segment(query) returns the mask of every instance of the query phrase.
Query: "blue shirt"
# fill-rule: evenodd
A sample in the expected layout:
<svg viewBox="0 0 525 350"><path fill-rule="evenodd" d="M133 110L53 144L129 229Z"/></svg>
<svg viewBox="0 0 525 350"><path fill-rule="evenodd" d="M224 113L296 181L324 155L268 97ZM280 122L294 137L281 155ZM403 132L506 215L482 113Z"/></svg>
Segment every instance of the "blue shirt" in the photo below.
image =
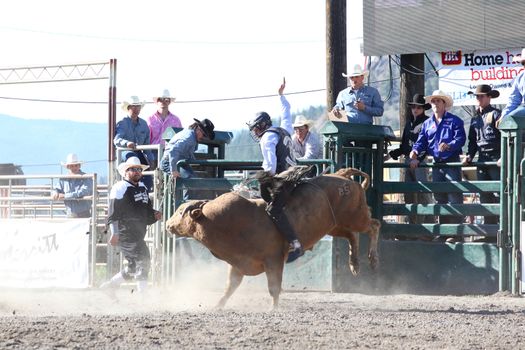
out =
<svg viewBox="0 0 525 350"><path fill-rule="evenodd" d="M170 166L170 171L177 171L176 165L178 161L185 159L191 160L195 159L194 153L198 147L198 142L196 134L194 129L184 129L173 136L170 141L166 144L165 153L164 157L168 157L169 162Z"/></svg>
<svg viewBox="0 0 525 350"><path fill-rule="evenodd" d="M462 152L462 148L466 141L466 135L463 120L457 116L446 111L441 121L438 125L434 114L423 123L421 131L417 140L414 144L412 150L420 154L426 151L428 155L434 156L434 162L438 162L455 161L459 161L459 156ZM451 149L441 152L439 150L439 144L444 142L449 145Z"/></svg>
<svg viewBox="0 0 525 350"><path fill-rule="evenodd" d="M138 118L136 122L133 121L130 116L127 116L116 124L116 134L113 141L114 145L120 147L127 147L127 143L132 142L138 145L150 145L150 130L145 120ZM144 152L147 156L149 160L153 159L151 150L146 150L142 152Z"/></svg>
<svg viewBox="0 0 525 350"><path fill-rule="evenodd" d="M523 70L514 80L506 107L502 110L502 116L504 117L511 112L515 110L518 106L524 102L525 90L525 70Z"/></svg>
<svg viewBox="0 0 525 350"><path fill-rule="evenodd" d="M77 214L82 213L91 209L91 201L85 200L77 200L79 199L93 194L93 185L91 179L60 179L58 183L54 188L55 191L64 195L64 202L67 214ZM84 175L85 173L81 171L78 175Z"/></svg>
<svg viewBox="0 0 525 350"><path fill-rule="evenodd" d="M373 124L373 116L382 116L384 111L383 105L384 104L377 89L366 85L356 90L349 87L339 92L336 101L335 107L342 110L345 110L349 123ZM365 104L365 109L361 111L354 107L354 103L359 100Z"/></svg>

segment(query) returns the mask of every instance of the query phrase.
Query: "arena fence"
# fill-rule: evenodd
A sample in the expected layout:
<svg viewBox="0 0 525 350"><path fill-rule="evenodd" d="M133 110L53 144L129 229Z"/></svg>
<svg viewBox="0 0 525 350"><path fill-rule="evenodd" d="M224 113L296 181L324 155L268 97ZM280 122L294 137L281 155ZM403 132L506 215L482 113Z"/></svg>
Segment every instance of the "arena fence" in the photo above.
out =
<svg viewBox="0 0 525 350"><path fill-rule="evenodd" d="M89 179L93 184L94 191L92 196L88 196L77 200L90 202L92 215L89 221L87 230L89 234L88 261L88 277L87 286L92 286L95 280L97 261L102 260L97 256L104 225L100 220L105 216L104 212L106 207L105 196L107 192L107 186L97 186L97 174L87 174L83 175L0 175L0 220L3 221L1 232L6 235L3 238L5 252L23 251L28 259L42 246L37 242L31 242L28 233L23 230L19 231L16 227L28 226L30 231L40 231L44 222L57 224L88 219L76 219L66 218L66 211L63 201L54 201L51 196L55 184L61 179ZM2 271L4 275L3 283L7 283L7 275L13 275L12 271L18 271L17 275L31 275L35 271L27 270L21 271L17 266L10 266L9 260L2 263ZM52 279L57 276L51 277L47 280L38 283L53 286ZM32 181L45 183L40 185L33 185L21 184ZM63 283L59 278L54 281L62 287ZM36 241L45 239L45 237L33 237ZM65 265L73 262L65 261ZM8 237L10 242L5 242ZM47 269L53 269L53 265ZM54 242L55 246L59 244Z"/></svg>

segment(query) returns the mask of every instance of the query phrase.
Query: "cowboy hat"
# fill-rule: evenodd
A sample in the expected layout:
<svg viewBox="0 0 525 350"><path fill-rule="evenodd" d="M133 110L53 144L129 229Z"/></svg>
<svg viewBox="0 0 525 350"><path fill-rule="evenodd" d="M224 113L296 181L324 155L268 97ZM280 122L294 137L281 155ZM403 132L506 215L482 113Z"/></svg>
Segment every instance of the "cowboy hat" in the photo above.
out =
<svg viewBox="0 0 525 350"><path fill-rule="evenodd" d="M448 109L453 106L453 101L452 97L441 90L436 90L431 94L433 95L425 96L425 100L427 103L431 103L432 98L437 98L442 99L445 103L445 108Z"/></svg>
<svg viewBox="0 0 525 350"><path fill-rule="evenodd" d="M171 102L173 102L177 99L175 97L171 96L171 95L168 89L164 89L161 95L153 97L153 101L156 102L159 100L157 99L162 99L169 98Z"/></svg>
<svg viewBox="0 0 525 350"><path fill-rule="evenodd" d="M78 164L82 164L83 162L79 160L78 161L78 157L75 153L71 153L67 155L66 160L65 162L61 162L61 164L63 167L67 167L69 165Z"/></svg>
<svg viewBox="0 0 525 350"><path fill-rule="evenodd" d="M195 118L193 118L194 120L198 125L204 133L207 138L211 140L215 139L214 124L208 119L204 119L201 121Z"/></svg>
<svg viewBox="0 0 525 350"><path fill-rule="evenodd" d="M138 157L131 157L126 160L126 161L119 164L118 169L119 174L123 177L124 177L127 170L132 167L141 167L143 171L144 170L148 169L150 167L147 165L142 165Z"/></svg>
<svg viewBox="0 0 525 350"><path fill-rule="evenodd" d="M523 48L521 52L521 54L518 54L513 57L513 62L519 63L523 63L525 60L525 48Z"/></svg>
<svg viewBox="0 0 525 350"><path fill-rule="evenodd" d="M347 78L351 77L362 76L366 77L368 75L368 71L362 69L361 65L357 64L353 66L353 71L349 71L348 73L342 73L342 76Z"/></svg>
<svg viewBox="0 0 525 350"><path fill-rule="evenodd" d="M481 84L476 87L475 91L469 91L468 94L471 95L487 95L492 98L498 98L500 94L498 90L492 90L491 85Z"/></svg>
<svg viewBox="0 0 525 350"><path fill-rule="evenodd" d="M307 125L309 129L314 122L313 121L308 119L303 115L298 115L297 117L296 115L295 121L292 125L294 128L303 126Z"/></svg>
<svg viewBox="0 0 525 350"><path fill-rule="evenodd" d="M430 103L426 103L424 95L420 94L415 94L413 97L413 98L412 102L408 102L407 105L423 106L424 110L429 110L431 107Z"/></svg>
<svg viewBox="0 0 525 350"><path fill-rule="evenodd" d="M121 107L123 111L127 112L129 107L132 106L138 106L142 107L144 106L144 102L139 100L138 96L131 96L130 98L131 102L125 101L122 102Z"/></svg>

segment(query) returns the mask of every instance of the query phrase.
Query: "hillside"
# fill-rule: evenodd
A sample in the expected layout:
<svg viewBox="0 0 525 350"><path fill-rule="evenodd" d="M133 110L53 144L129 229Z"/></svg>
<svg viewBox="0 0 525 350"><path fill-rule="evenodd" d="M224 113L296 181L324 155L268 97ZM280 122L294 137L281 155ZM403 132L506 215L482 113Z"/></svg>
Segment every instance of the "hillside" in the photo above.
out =
<svg viewBox="0 0 525 350"><path fill-rule="evenodd" d="M62 120L29 120L0 114L0 122L2 129L0 136L0 144L2 148L0 155L0 163L14 163L21 166L25 174L59 174L65 170L60 166L60 162L65 160L68 153L77 153L80 159L88 162L82 167L85 172L91 173L95 172L101 176L106 176L107 170L107 125L99 123L86 123Z"/></svg>

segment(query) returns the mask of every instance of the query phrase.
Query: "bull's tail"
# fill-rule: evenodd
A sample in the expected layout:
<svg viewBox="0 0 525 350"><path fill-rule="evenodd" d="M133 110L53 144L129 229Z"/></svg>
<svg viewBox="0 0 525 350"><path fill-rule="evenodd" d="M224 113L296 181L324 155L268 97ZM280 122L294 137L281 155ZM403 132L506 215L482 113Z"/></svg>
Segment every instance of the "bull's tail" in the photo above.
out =
<svg viewBox="0 0 525 350"><path fill-rule="evenodd" d="M355 175L361 176L364 180L361 184L362 187L365 191L369 186L370 182L370 178L368 174L354 168L343 168L334 173L334 175L340 176L348 179L352 179L351 177Z"/></svg>

